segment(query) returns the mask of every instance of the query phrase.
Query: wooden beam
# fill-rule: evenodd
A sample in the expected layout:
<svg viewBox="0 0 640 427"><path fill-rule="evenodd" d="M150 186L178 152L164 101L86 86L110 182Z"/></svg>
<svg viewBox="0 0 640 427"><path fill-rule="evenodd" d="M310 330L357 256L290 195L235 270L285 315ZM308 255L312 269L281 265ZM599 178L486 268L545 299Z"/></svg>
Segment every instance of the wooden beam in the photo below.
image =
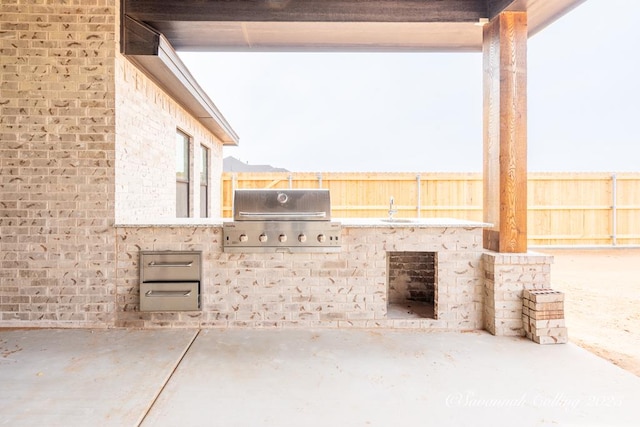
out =
<svg viewBox="0 0 640 427"><path fill-rule="evenodd" d="M475 22L487 16L485 0L370 0L366 1L358 0L259 0L225 0L221 1L183 0L124 0L124 14L144 22L163 21L189 21L232 22L236 21L257 22L390 22Z"/></svg>
<svg viewBox="0 0 640 427"><path fill-rule="evenodd" d="M526 57L527 41L527 12L502 12L485 26L483 33L484 113L483 125L484 129L484 221L495 224L493 228L484 230L483 244L486 249L508 253L519 253L527 251L527 139L526 79L527 65Z"/></svg>

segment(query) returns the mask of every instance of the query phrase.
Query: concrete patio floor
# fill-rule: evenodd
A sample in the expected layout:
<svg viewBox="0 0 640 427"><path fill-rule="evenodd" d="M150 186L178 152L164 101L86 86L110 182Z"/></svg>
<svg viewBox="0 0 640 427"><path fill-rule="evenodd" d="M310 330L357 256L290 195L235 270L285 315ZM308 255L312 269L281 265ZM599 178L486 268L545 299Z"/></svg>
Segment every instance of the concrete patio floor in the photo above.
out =
<svg viewBox="0 0 640 427"><path fill-rule="evenodd" d="M586 426L637 426L640 409L640 378L572 344L545 347L520 338L495 337L481 331L466 334L389 330L101 330L0 330L0 425L131 426L336 426L448 425L537 426L555 425Z"/></svg>

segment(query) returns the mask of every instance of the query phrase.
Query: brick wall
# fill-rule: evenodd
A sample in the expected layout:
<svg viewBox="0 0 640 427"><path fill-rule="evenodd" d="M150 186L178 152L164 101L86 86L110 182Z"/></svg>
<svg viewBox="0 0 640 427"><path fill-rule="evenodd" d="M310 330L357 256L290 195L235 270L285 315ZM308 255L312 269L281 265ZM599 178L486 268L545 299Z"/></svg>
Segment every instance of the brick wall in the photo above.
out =
<svg viewBox="0 0 640 427"><path fill-rule="evenodd" d="M487 252L483 256L485 271L485 304L484 309L485 329L495 335L524 336L522 317L522 297L524 289L542 289L550 287L550 267L553 261L553 256L534 253L520 254L510 254Z"/></svg>
<svg viewBox="0 0 640 427"><path fill-rule="evenodd" d="M163 217L170 216L175 204L175 161L175 129L180 127L192 136L195 150L203 143L211 149L212 215L220 211L219 187L222 164L221 144L180 107L118 53L118 0L89 0L59 1L5 0L0 5L0 235L0 321L2 326L45 326L100 327L113 325L115 309L115 220L150 219L156 209ZM194 191L194 210L199 211L198 191ZM199 162L194 162L193 174L197 185ZM154 163L148 174L144 163Z"/></svg>
<svg viewBox="0 0 640 427"><path fill-rule="evenodd" d="M210 216L221 217L221 205L222 143L218 140L144 74L124 57L116 55L116 126L117 138L115 172L116 176L116 219L118 223L134 223L176 218L175 140L178 129L191 137L190 192L191 202L190 211L192 217L199 217L200 207L199 190L201 145L210 149Z"/></svg>
<svg viewBox="0 0 640 427"><path fill-rule="evenodd" d="M306 254L260 253L234 254L222 252L222 231L220 227L171 227L151 226L147 227L118 227L117 325L139 327L370 327L425 328L448 330L473 330L482 328L483 283L481 229L447 228L343 228L343 252L330 254ZM198 250L203 252L202 311L162 313L139 312L139 280L138 259L140 250ZM390 319L386 317L388 297L386 270L388 252L424 252L438 252L436 311L436 319Z"/></svg>
<svg viewBox="0 0 640 427"><path fill-rule="evenodd" d="M399 303L407 301L415 301L427 303L434 303L436 280L436 252L389 252L388 258L389 303Z"/></svg>
<svg viewBox="0 0 640 427"><path fill-rule="evenodd" d="M112 322L115 288L113 214L114 210L115 96L113 83L117 10L113 0L94 0L67 2L40 2L12 0L2 2L0 9L0 80L1 168L0 235L2 269L0 275L0 314L3 325L45 324L68 325L99 325Z"/></svg>

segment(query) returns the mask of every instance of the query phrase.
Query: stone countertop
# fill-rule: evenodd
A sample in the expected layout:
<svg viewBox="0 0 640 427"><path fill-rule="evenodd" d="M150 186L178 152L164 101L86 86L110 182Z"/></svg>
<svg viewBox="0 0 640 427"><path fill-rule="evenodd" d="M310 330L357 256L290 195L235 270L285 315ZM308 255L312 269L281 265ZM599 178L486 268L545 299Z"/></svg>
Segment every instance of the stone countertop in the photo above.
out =
<svg viewBox="0 0 640 427"><path fill-rule="evenodd" d="M367 228L371 227L378 228L387 228L391 227L396 228L404 227L423 228L448 228L452 227L465 228L484 228L493 226L488 223L465 220L450 218L395 218L391 220L387 219L373 218L334 218L334 221L340 222L343 227L356 227Z"/></svg>
<svg viewBox="0 0 640 427"><path fill-rule="evenodd" d="M395 218L392 220L377 218L333 218L333 221L341 223L343 227L366 228L399 228L403 227L424 228L438 228L447 227L470 228L482 228L491 227L492 225L488 223L449 218ZM174 218L170 219L161 219L153 221L122 223L116 223L114 227L222 227L224 221L231 221L231 218Z"/></svg>
<svg viewBox="0 0 640 427"><path fill-rule="evenodd" d="M222 227L223 223L228 219L218 218L166 218L164 219L147 219L143 221L135 222L116 222L115 227L132 227L136 228L149 227Z"/></svg>

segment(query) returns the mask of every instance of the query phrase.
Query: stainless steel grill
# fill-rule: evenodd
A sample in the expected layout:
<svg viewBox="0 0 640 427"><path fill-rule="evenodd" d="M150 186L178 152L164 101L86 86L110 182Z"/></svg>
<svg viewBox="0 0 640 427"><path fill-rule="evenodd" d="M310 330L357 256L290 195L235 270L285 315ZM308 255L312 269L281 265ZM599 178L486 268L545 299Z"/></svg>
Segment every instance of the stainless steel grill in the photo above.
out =
<svg viewBox="0 0 640 427"><path fill-rule="evenodd" d="M270 252L274 251L291 252L339 252L341 248L341 224L331 220L329 191L324 189L269 189L265 190L243 189L234 191L233 217L234 222L224 222L224 252Z"/></svg>

